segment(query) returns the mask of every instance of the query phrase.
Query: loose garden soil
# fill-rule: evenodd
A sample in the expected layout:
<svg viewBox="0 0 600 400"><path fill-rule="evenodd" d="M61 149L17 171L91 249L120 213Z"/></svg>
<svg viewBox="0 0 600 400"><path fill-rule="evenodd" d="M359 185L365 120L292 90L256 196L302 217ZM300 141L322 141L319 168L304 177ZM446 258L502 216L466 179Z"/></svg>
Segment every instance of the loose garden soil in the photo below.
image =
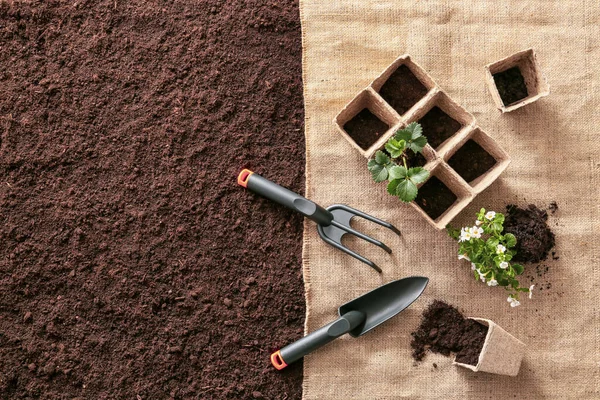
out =
<svg viewBox="0 0 600 400"><path fill-rule="evenodd" d="M348 134L361 148L366 150L378 140L389 128L388 124L382 121L367 108L365 108L344 125L344 129Z"/></svg>
<svg viewBox="0 0 600 400"><path fill-rule="evenodd" d="M427 94L428 90L418 79L406 65L401 65L395 72L391 74L387 81L382 86L379 93L385 101L401 115L405 113L414 105Z"/></svg>
<svg viewBox="0 0 600 400"><path fill-rule="evenodd" d="M550 251L554 246L555 242L555 238L547 223L548 213L532 204L525 208L521 208L514 205L508 205L504 227L505 232L514 234L517 239L517 244L515 248L517 253L512 260L520 262L536 263L546 259Z"/></svg>
<svg viewBox="0 0 600 400"><path fill-rule="evenodd" d="M418 121L422 126L423 130L423 134L427 139L429 145L435 149L459 130L461 129L461 124L452 118L438 107L434 107L428 112Z"/></svg>
<svg viewBox="0 0 600 400"><path fill-rule="evenodd" d="M500 96L505 106L508 106L527 97L528 93L527 87L523 76L520 71L519 67L513 67L505 71L497 73L493 75L494 81Z"/></svg>
<svg viewBox="0 0 600 400"><path fill-rule="evenodd" d="M413 358L418 361L422 360L426 354L427 350L447 356L452 353L456 353L455 361L476 366L487 335L488 327L470 319L464 318L457 308L439 300L434 300L424 312L420 325L412 335L411 346L413 350Z"/></svg>
<svg viewBox="0 0 600 400"><path fill-rule="evenodd" d="M492 168L496 164L496 160L477 143L474 140L470 139L460 148L456 152L448 161L448 165L454 169L466 182L470 182L476 179Z"/></svg>
<svg viewBox="0 0 600 400"><path fill-rule="evenodd" d="M419 188L417 197L415 200L418 205L434 220L440 216L456 201L457 197L443 182L436 177L433 176Z"/></svg>
<svg viewBox="0 0 600 400"><path fill-rule="evenodd" d="M269 352L302 336L305 307L301 270L302 217L238 187L237 174L245 166L297 192L304 192L304 153L300 23L297 2L195 1L161 2L107 0L94 2L20 1L0 2L0 399L184 399L260 398L297 399L301 398L302 362L279 373L270 366Z"/></svg>

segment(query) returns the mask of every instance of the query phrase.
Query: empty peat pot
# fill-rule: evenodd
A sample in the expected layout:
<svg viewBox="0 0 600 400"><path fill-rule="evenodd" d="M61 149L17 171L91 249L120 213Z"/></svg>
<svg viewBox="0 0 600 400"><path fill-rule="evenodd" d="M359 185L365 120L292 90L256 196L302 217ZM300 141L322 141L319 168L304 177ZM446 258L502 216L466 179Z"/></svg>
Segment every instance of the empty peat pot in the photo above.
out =
<svg viewBox="0 0 600 400"><path fill-rule="evenodd" d="M487 333L483 347L479 355L477 364L473 365L457 362L455 357L453 364L466 368L476 372L485 372L511 376L515 376L518 374L525 351L525 344L520 341L492 321L487 319L477 318L468 318L488 327Z"/></svg>

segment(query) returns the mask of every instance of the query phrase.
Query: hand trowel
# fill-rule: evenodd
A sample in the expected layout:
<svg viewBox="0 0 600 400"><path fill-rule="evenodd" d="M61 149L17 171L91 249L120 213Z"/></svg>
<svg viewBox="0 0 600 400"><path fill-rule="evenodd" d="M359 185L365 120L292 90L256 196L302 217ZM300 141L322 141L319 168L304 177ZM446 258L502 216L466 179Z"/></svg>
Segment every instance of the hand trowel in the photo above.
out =
<svg viewBox="0 0 600 400"><path fill-rule="evenodd" d="M361 296L339 307L338 312L340 317L334 321L271 354L271 362L276 369L280 370L326 344L347 333L354 337L361 336L399 313L409 306L421 295L428 283L428 277L409 277L388 283Z"/></svg>

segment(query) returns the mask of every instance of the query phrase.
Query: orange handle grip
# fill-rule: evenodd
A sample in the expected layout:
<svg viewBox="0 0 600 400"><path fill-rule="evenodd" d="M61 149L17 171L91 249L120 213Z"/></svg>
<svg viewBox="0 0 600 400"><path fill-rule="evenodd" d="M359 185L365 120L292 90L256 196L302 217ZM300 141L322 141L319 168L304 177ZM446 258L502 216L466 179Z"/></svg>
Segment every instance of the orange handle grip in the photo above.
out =
<svg viewBox="0 0 600 400"><path fill-rule="evenodd" d="M247 169L243 169L238 176L237 181L237 183L245 188L247 187L249 177L253 174L253 172Z"/></svg>
<svg viewBox="0 0 600 400"><path fill-rule="evenodd" d="M278 370L282 370L289 365L284 361L282 357L281 358L280 349L276 352L271 354L271 357L270 357L272 365Z"/></svg>

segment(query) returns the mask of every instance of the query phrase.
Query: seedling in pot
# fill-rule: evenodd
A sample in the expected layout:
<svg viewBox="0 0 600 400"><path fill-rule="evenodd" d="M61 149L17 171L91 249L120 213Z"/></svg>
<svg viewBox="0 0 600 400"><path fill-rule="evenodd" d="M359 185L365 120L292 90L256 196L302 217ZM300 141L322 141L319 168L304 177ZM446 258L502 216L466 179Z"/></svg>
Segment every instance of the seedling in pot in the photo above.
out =
<svg viewBox="0 0 600 400"><path fill-rule="evenodd" d="M385 146L385 152L380 150L376 152L375 157L367 162L368 168L375 182L381 182L388 181L387 189L390 194L396 196L403 202L411 202L417 197L418 191L417 185L426 181L429 176L429 171L420 166L414 167L409 167L408 163L409 151L415 154L420 154L427 143L427 139L422 133L422 128L420 124L413 122L403 129L397 131L395 135L389 139ZM399 160L400 166L395 162Z"/></svg>
<svg viewBox="0 0 600 400"><path fill-rule="evenodd" d="M475 280L480 280L490 286L502 286L510 293L507 300L513 308L520 305L519 294L524 292L529 294L531 299L534 285L527 288L521 286L517 277L523 273L524 266L511 262L516 253L514 249L517 243L516 237L510 233L502 234L505 215L491 211L487 211L483 208L478 212L474 227L464 227L459 230L448 225L447 230L449 235L459 242L458 258L470 261Z"/></svg>

